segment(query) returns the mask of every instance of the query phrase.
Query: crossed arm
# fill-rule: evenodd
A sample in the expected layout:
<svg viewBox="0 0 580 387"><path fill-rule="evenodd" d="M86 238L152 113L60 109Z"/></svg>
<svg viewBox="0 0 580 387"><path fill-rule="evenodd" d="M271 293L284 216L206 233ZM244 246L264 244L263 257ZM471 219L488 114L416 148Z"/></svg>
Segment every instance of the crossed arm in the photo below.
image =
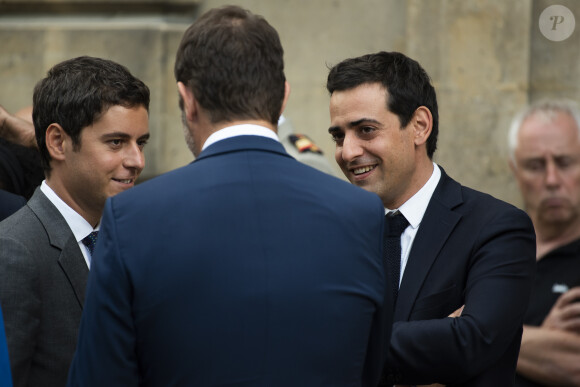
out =
<svg viewBox="0 0 580 387"><path fill-rule="evenodd" d="M448 256L455 260L468 259L469 268L463 299L465 306L459 318L436 318L396 322L393 326L393 331L389 356L391 368L385 372L399 372L401 382L424 384L435 381L445 384L461 383L476 377L490 369L508 350L516 356L515 347L521 336L521 323L529 297L533 270L535 266L535 242L530 220L512 211L500 211L479 227L471 243L472 249L464 249ZM465 266L446 267L447 275L454 275L450 270L462 271Z"/></svg>
<svg viewBox="0 0 580 387"><path fill-rule="evenodd" d="M517 367L518 373L531 380L550 386L580 386L580 287L576 287L559 297L541 326L537 327L531 326L524 326L522 341Z"/></svg>

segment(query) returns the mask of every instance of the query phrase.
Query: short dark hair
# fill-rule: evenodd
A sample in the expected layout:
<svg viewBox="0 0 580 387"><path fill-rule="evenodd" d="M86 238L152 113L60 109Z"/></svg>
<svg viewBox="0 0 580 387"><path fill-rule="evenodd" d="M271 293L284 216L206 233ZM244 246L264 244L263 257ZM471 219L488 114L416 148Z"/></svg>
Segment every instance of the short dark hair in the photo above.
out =
<svg viewBox="0 0 580 387"><path fill-rule="evenodd" d="M426 145L428 157L432 159L437 146L438 126L438 110L435 90L427 73L416 61L398 52L380 52L344 60L330 69L327 80L327 89L331 95L335 91L342 91L351 89L363 84L374 83L380 83L388 92L387 109L398 116L402 128L407 126L417 108L423 106L429 109L433 117L433 128Z"/></svg>
<svg viewBox="0 0 580 387"><path fill-rule="evenodd" d="M200 105L210 116L212 123L244 119L261 119L276 124L280 115L284 97L285 83L283 49L277 32L264 18L236 6L227 6L210 10L193 23L185 32L177 52L174 72L176 80L183 83L190 88Z"/></svg>
<svg viewBox="0 0 580 387"><path fill-rule="evenodd" d="M82 129L92 124L101 118L110 107L118 105L128 108L142 106L149 110L150 94L149 88L140 80L133 76L127 68L110 60L86 56L82 56L61 62L50 69L45 78L38 82L34 89L33 98L33 110L32 114L37 142L40 151L42 165L46 175L50 173L50 164L51 158L46 145L46 129L53 123L58 123L72 139L73 146L80 147L80 136Z"/></svg>

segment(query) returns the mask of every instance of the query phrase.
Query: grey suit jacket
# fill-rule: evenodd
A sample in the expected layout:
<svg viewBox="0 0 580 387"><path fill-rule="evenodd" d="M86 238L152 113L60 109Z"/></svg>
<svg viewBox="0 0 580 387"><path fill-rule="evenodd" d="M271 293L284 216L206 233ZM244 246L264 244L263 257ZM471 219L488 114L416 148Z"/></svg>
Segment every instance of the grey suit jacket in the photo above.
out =
<svg viewBox="0 0 580 387"><path fill-rule="evenodd" d="M48 387L65 385L70 364L75 350L88 274L88 267L70 228L58 210L38 188L26 205L10 217L0 223L0 301L3 312L14 386L37 386Z"/></svg>

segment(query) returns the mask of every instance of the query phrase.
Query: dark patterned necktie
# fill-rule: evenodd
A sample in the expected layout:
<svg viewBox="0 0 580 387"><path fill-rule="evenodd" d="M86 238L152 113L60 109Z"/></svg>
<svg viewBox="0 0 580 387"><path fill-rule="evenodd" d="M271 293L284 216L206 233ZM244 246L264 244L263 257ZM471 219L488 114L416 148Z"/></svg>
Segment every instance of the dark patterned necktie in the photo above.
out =
<svg viewBox="0 0 580 387"><path fill-rule="evenodd" d="M409 224L403 214L398 211L389 213L385 217L384 250L384 254L387 265L388 272L390 273L390 281L392 286L393 296L393 301L396 301L398 295L401 260L401 234L406 229Z"/></svg>
<svg viewBox="0 0 580 387"><path fill-rule="evenodd" d="M92 257L96 243L97 239L98 231L93 231L87 236L83 239L82 238L82 243L86 246L90 253L91 258Z"/></svg>

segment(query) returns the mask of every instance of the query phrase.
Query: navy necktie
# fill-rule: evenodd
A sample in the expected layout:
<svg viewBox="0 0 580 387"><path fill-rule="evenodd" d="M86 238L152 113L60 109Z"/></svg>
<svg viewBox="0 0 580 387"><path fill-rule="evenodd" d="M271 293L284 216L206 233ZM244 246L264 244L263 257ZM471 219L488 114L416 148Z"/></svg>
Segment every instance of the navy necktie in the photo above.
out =
<svg viewBox="0 0 580 387"><path fill-rule="evenodd" d="M97 239L98 231L93 231L87 236L83 239L82 238L82 243L86 246L90 253L91 258L92 257L96 243Z"/></svg>
<svg viewBox="0 0 580 387"><path fill-rule="evenodd" d="M384 247L384 255L386 260L388 272L390 273L390 281L392 286L393 296L393 301L396 301L398 295L401 260L401 245L400 241L402 232L406 229L409 224L403 214L398 211L392 213L388 213L385 218Z"/></svg>

